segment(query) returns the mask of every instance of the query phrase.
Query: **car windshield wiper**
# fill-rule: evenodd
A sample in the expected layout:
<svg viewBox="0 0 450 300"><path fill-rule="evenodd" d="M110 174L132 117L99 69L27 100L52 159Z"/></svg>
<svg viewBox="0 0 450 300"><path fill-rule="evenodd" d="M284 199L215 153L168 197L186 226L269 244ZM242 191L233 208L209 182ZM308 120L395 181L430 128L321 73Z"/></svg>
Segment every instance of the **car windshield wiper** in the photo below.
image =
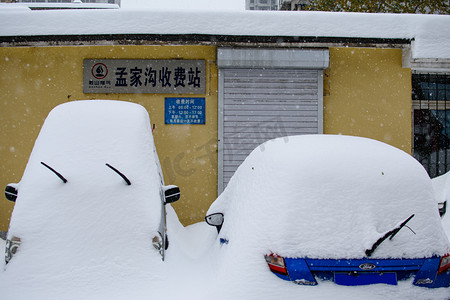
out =
<svg viewBox="0 0 450 300"><path fill-rule="evenodd" d="M60 179L65 183L69 182L68 181L67 179L54 169L45 163L43 162L40 163L51 171Z"/></svg>
<svg viewBox="0 0 450 300"><path fill-rule="evenodd" d="M115 172L125 181L127 185L131 185L131 183L129 179L122 173L117 169L111 165L107 163L105 165L111 169Z"/></svg>
<svg viewBox="0 0 450 300"><path fill-rule="evenodd" d="M389 231L383 236L376 241L371 248L366 250L365 253L368 256L366 257L370 257L374 251L378 248L378 246L388 238L391 240L415 215L413 214L395 228Z"/></svg>

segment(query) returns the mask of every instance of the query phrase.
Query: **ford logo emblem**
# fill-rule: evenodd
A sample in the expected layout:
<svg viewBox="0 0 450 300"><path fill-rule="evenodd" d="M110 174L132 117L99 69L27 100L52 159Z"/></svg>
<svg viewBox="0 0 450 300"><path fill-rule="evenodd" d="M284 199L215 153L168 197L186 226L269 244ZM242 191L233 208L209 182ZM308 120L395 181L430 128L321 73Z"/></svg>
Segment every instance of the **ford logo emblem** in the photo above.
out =
<svg viewBox="0 0 450 300"><path fill-rule="evenodd" d="M377 267L373 264L369 263L365 263L360 265L359 264L359 268L362 270L372 270L376 268Z"/></svg>

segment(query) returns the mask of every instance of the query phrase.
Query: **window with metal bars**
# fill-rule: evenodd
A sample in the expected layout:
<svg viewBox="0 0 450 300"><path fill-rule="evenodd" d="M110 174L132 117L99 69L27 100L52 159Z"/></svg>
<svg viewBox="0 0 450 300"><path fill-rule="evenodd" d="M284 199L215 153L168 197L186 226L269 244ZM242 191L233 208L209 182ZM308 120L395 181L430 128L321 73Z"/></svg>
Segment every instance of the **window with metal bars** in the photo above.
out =
<svg viewBox="0 0 450 300"><path fill-rule="evenodd" d="M413 127L413 155L425 168L432 178L443 174L450 170L450 74L428 74L412 74L412 81Z"/></svg>

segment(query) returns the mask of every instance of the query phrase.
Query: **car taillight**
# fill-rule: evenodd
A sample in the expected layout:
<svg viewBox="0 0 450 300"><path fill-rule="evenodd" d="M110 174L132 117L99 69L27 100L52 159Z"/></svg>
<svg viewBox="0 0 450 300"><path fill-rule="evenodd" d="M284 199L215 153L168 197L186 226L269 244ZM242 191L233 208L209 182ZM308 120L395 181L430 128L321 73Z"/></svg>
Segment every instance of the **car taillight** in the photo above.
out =
<svg viewBox="0 0 450 300"><path fill-rule="evenodd" d="M439 274L443 273L450 269L450 254L444 255L441 259L438 271L438 275Z"/></svg>
<svg viewBox="0 0 450 300"><path fill-rule="evenodd" d="M266 262L267 262L270 269L273 273L276 273L282 275L288 275L287 269L286 267L284 258L280 256L273 254L269 254L271 255L265 255Z"/></svg>

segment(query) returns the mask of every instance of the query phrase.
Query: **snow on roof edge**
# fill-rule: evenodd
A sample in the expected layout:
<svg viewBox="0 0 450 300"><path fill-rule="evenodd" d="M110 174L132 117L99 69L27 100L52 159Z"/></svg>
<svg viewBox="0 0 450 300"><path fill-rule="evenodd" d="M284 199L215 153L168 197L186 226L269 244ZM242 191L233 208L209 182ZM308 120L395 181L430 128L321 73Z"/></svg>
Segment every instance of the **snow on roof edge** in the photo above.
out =
<svg viewBox="0 0 450 300"><path fill-rule="evenodd" d="M291 37L305 37L316 38L333 37L385 39L396 39L415 40L412 51L412 58L427 58L450 59L448 51L450 47L450 16L438 15L342 13L322 12L241 11L203 11L125 10L121 9L105 10L96 9L84 10L32 11L0 9L0 37L34 36L107 35L143 34L152 35L195 35L242 36L257 37L261 36L274 37L284 36Z"/></svg>

